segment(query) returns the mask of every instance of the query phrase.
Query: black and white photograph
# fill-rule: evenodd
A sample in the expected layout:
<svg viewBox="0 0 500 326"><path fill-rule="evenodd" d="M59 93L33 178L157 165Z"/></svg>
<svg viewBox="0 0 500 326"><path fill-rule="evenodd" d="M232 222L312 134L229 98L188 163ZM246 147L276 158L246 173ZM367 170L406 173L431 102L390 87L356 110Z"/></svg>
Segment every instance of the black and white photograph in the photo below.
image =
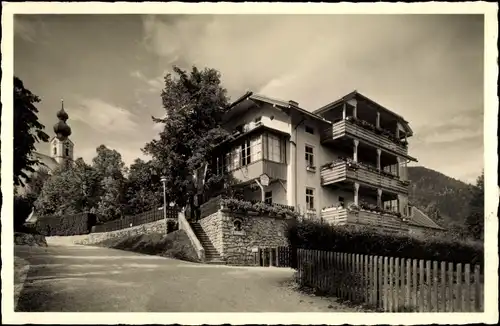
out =
<svg viewBox="0 0 500 326"><path fill-rule="evenodd" d="M329 4L245 3L92 3L3 3L2 22L1 200L2 242L2 313L8 323L59 323L298 324L408 324L498 322L498 162L497 147L498 5L494 3L373 3Z"/></svg>

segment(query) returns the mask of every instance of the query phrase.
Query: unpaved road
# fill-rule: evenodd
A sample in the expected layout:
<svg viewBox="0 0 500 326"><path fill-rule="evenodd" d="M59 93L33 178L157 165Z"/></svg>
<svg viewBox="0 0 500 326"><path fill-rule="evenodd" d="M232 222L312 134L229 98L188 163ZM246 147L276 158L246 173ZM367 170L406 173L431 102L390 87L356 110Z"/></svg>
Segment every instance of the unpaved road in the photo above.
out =
<svg viewBox="0 0 500 326"><path fill-rule="evenodd" d="M30 265L16 311L35 312L49 311L54 312L317 312L354 311L329 299L314 297L294 291L289 286L293 273L292 269L272 268L218 266L198 264L154 256L144 255L112 249L82 246L61 246L37 247L16 246L15 255L28 261Z"/></svg>

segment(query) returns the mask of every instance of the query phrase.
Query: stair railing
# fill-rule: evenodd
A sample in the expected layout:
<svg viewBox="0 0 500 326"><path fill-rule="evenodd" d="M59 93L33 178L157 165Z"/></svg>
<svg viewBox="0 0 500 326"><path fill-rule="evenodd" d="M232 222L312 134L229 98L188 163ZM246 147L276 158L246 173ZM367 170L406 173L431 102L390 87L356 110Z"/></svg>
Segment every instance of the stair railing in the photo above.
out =
<svg viewBox="0 0 500 326"><path fill-rule="evenodd" d="M205 261L205 251L203 247L193 231L188 221L187 220L183 211L182 211L178 213L179 229L184 230L188 236L196 252L199 259L203 262Z"/></svg>

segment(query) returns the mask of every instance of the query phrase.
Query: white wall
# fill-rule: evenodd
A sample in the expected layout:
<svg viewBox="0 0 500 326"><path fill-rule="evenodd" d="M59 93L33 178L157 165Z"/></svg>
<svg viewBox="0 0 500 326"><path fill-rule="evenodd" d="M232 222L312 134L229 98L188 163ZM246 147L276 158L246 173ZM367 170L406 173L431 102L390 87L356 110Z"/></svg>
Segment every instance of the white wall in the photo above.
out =
<svg viewBox="0 0 500 326"><path fill-rule="evenodd" d="M261 107L255 107L250 109L243 115L234 117L231 121L227 122L225 126L230 129L233 129L242 124L253 122L257 117L261 117L261 123L268 127L285 133L290 134L291 130L290 117L286 114L277 108L273 108L270 104L262 104ZM271 116L273 118L271 121Z"/></svg>

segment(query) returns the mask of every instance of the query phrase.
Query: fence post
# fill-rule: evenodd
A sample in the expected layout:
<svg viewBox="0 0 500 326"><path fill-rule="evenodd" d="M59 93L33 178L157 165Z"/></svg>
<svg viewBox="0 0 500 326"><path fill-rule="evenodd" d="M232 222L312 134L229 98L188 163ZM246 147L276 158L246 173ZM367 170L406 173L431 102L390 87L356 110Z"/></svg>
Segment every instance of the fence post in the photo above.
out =
<svg viewBox="0 0 500 326"><path fill-rule="evenodd" d="M378 306L381 308L385 307L384 306L384 297L383 272L383 262L384 258L380 256L379 255L378 262L378 267L377 265L378 270L377 275L378 273L378 292L377 290L378 296L378 302L379 302Z"/></svg>
<svg viewBox="0 0 500 326"><path fill-rule="evenodd" d="M474 297L475 311L479 313L482 309L481 300L482 300L481 291L480 267L480 266L475 264L474 269Z"/></svg>
<svg viewBox="0 0 500 326"><path fill-rule="evenodd" d="M411 260L409 259L405 259L406 274L405 291L405 306L406 308L411 306L410 298L411 286Z"/></svg>
<svg viewBox="0 0 500 326"><path fill-rule="evenodd" d="M369 266L370 268L369 261L369 256L367 255L363 255L364 275L365 292L364 297L365 297L364 302L367 304L371 303L370 302L370 277Z"/></svg>
<svg viewBox="0 0 500 326"><path fill-rule="evenodd" d="M462 282L462 265L463 264L459 263L457 265L456 276L457 282L457 304L458 310L459 312L463 312L463 301Z"/></svg>
<svg viewBox="0 0 500 326"><path fill-rule="evenodd" d="M438 297L438 289L437 285L438 279L438 262L433 260L432 265L432 290L431 311L439 312L438 305L439 302Z"/></svg>
<svg viewBox="0 0 500 326"><path fill-rule="evenodd" d="M387 312L388 310L388 293L387 289L388 271L388 257L384 257L384 262L383 269L384 267L383 282L382 288L383 290L383 303L384 311Z"/></svg>
<svg viewBox="0 0 500 326"><path fill-rule="evenodd" d="M449 304L448 308L449 312L453 312L457 310L455 310L454 292L455 294L454 287L454 267L453 263L448 263L448 294Z"/></svg>
<svg viewBox="0 0 500 326"><path fill-rule="evenodd" d="M446 279L446 264L443 260L440 265L441 278L440 283L440 292L441 296L440 309L437 311L446 312L446 300L447 302L446 293L446 284L447 286Z"/></svg>
<svg viewBox="0 0 500 326"><path fill-rule="evenodd" d="M412 269L413 267L412 274L412 305L414 309L417 309L418 307L418 302L417 298L418 290L418 285L417 280L418 276L417 269L417 262L419 262L415 259L412 259Z"/></svg>
<svg viewBox="0 0 500 326"><path fill-rule="evenodd" d="M424 278L424 260L420 260L419 263L419 289L420 293L419 300L420 301L418 305L419 307L419 311L421 312L425 311L425 298L424 283L425 285Z"/></svg>
<svg viewBox="0 0 500 326"><path fill-rule="evenodd" d="M276 262L275 260L276 265L274 266L278 267L282 267L280 266L279 257L279 247L276 247L275 250L275 254Z"/></svg>
<svg viewBox="0 0 500 326"><path fill-rule="evenodd" d="M426 263L426 284L425 288L427 293L426 307L426 311L428 312L432 311L431 300L432 302L432 289L431 270L431 261L427 260Z"/></svg>
<svg viewBox="0 0 500 326"><path fill-rule="evenodd" d="M465 284L465 293L464 295L465 299L465 303L463 307L464 311L467 312L471 312L470 305L471 307L471 300L470 281L470 264L465 264L464 268Z"/></svg>
<svg viewBox="0 0 500 326"><path fill-rule="evenodd" d="M371 279L372 288L371 295L371 301L372 305L377 305L377 294L378 290L377 286L378 280L377 270L378 270L377 266L378 256L370 256L371 261L371 274L372 272Z"/></svg>
<svg viewBox="0 0 500 326"><path fill-rule="evenodd" d="M394 311L393 293L394 291L393 280L394 282L394 258L390 256L389 261L389 272L388 291L388 297L389 311L392 312Z"/></svg>
<svg viewBox="0 0 500 326"><path fill-rule="evenodd" d="M400 290L399 292L400 286L399 287L400 282L400 278L399 271L400 273L399 259L400 258L396 257L394 262L395 266L394 265L395 270L394 271L395 275L394 280L394 312L398 312L399 310L399 298Z"/></svg>

